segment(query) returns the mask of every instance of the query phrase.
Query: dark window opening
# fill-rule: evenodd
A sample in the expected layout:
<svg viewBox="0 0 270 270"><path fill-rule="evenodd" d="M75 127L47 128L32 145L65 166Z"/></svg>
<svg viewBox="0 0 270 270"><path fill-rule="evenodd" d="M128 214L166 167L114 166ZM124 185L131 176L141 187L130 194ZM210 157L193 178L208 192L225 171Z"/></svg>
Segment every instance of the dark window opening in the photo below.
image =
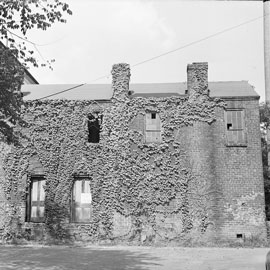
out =
<svg viewBox="0 0 270 270"><path fill-rule="evenodd" d="M240 239L243 238L243 234L236 234L236 238Z"/></svg>
<svg viewBox="0 0 270 270"><path fill-rule="evenodd" d="M88 117L88 142L93 143L99 143L100 139L100 133L102 117L99 113L93 113L95 114L90 114Z"/></svg>
<svg viewBox="0 0 270 270"><path fill-rule="evenodd" d="M151 119L156 119L156 113L151 113Z"/></svg>
<svg viewBox="0 0 270 270"><path fill-rule="evenodd" d="M232 124L230 123L231 124L227 124L227 130L230 130L232 128Z"/></svg>

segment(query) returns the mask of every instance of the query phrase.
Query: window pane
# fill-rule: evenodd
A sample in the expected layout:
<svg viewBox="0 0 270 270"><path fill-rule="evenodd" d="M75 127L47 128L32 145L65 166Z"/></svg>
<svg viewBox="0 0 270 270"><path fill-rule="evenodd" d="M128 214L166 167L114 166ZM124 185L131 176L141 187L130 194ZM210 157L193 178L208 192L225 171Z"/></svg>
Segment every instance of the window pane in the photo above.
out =
<svg viewBox="0 0 270 270"><path fill-rule="evenodd" d="M90 217L90 208L82 208L82 219L84 220L88 220Z"/></svg>
<svg viewBox="0 0 270 270"><path fill-rule="evenodd" d="M39 217L44 217L44 206L40 206L39 209Z"/></svg>
<svg viewBox="0 0 270 270"><path fill-rule="evenodd" d="M84 192L86 193L90 193L90 181L89 180L85 180L85 187Z"/></svg>
<svg viewBox="0 0 270 270"><path fill-rule="evenodd" d="M37 216L37 206L32 206L31 209L31 216L32 218L36 218Z"/></svg>
<svg viewBox="0 0 270 270"><path fill-rule="evenodd" d="M45 199L45 189L44 191L46 181L45 180L41 180L43 181L40 181L40 201L44 201Z"/></svg>
<svg viewBox="0 0 270 270"><path fill-rule="evenodd" d="M81 181L76 181L74 186L75 190L74 189L75 198L74 198L76 202L80 202L81 194L81 188L82 184Z"/></svg>
<svg viewBox="0 0 270 270"><path fill-rule="evenodd" d="M78 207L75 209L75 221L80 221L82 218L82 209Z"/></svg>
<svg viewBox="0 0 270 270"><path fill-rule="evenodd" d="M90 193L82 193L81 196L81 202L82 204L87 203L85 204L90 204L92 200L91 195Z"/></svg>
<svg viewBox="0 0 270 270"><path fill-rule="evenodd" d="M38 182L37 180L33 180L32 185L31 197L32 201L37 201L38 199Z"/></svg>

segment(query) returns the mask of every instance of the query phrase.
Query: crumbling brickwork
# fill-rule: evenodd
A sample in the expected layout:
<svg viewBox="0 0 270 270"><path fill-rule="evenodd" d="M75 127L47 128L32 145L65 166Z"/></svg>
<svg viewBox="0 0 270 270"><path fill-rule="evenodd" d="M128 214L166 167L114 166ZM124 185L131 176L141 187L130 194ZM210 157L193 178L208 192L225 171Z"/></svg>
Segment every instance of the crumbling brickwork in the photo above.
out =
<svg viewBox="0 0 270 270"><path fill-rule="evenodd" d="M250 99L246 98L241 100L237 99L227 99L227 108L237 108L244 109L245 115L245 125L246 129L247 143L245 147L232 147L228 146L223 142L226 140L224 131L225 127L224 118L224 110L216 110L220 120L213 125L213 134L215 134L215 143L213 147L214 151L213 161L216 169L216 177L219 181L217 183L222 193L219 203L219 222L220 234L225 237L234 237L238 234L242 234L244 238L253 235L265 235L265 216L264 209L265 205L264 196L264 189L262 171L262 161L259 122L259 112L258 108L259 104L257 99Z"/></svg>

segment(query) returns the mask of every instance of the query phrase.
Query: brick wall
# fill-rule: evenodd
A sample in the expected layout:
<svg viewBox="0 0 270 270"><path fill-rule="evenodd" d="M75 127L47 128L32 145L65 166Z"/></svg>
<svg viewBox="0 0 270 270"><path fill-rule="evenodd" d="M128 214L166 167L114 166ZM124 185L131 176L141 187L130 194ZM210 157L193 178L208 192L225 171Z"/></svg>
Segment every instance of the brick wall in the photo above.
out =
<svg viewBox="0 0 270 270"><path fill-rule="evenodd" d="M162 238L172 239L182 234L190 216L192 220L192 233L198 231L200 235L204 234L207 239L236 239L237 234L246 237L255 237L266 238L266 232L264 206L264 188L263 184L258 105L258 100L250 98L239 100L226 98L227 108L243 109L245 113L245 122L247 138L247 145L239 147L226 146L226 129L223 109L217 107L215 113L216 119L213 123L199 122L194 121L192 125L182 127L174 131L175 139L180 145L183 154L180 158L183 165L190 169L197 181L190 181L185 199L186 207L186 212L173 213L177 203L184 198L179 195L167 206L172 214L164 214L164 208L159 208L156 217L156 224L158 235ZM207 81L207 63L194 63L188 67L188 85L189 103L203 95L208 94ZM113 86L114 94L112 102L121 102L127 97L130 74L128 65L122 64L113 66ZM130 217L125 217L114 211L113 216L114 230L113 237L123 237L129 233L132 225ZM76 240L89 240L90 225L67 224L66 226ZM141 111L130 124L129 129L138 131L143 137L145 126L145 112ZM29 173L36 174L44 174L44 170L37 156L31 156L29 160ZM25 222L25 228L32 234L36 234L40 227L40 235L44 236L44 225L35 225ZM3 189L0 185L0 217L5 215L1 207L1 200L4 201ZM1 164L2 160L0 155L0 184L4 183L4 174ZM145 226L142 233L144 238L151 234L151 228ZM207 217L208 225L201 226L201 215ZM24 220L25 210L22 203L21 221ZM204 206L203 213L199 212L199 205ZM161 156L167 156L166 151ZM172 142L169 147L174 147ZM7 146L3 147L8 151ZM154 161L149 159L149 163Z"/></svg>
<svg viewBox="0 0 270 270"><path fill-rule="evenodd" d="M247 138L247 147L230 147L226 145L226 140L224 110L217 110L218 121L212 126L214 150L213 162L215 169L216 180L221 194L220 200L218 202L218 224L219 230L218 234L223 237L236 238L236 234L242 234L248 237L254 236L264 238L266 237L265 216L264 186L263 181L261 147L259 123L259 111L258 109L259 103L257 99L245 99L241 100L227 100L227 108L235 108L244 109L245 115L245 123Z"/></svg>

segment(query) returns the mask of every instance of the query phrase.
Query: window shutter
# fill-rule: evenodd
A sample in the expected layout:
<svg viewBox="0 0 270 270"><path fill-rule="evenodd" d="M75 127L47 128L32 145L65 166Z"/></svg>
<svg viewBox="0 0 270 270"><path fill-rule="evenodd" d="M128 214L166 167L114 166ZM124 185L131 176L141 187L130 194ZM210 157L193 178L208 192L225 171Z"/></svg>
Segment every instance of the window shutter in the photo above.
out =
<svg viewBox="0 0 270 270"><path fill-rule="evenodd" d="M237 146L246 145L246 137L244 121L244 111L235 109L233 110L227 110L226 113L226 128L227 140L227 144L233 146Z"/></svg>
<svg viewBox="0 0 270 270"><path fill-rule="evenodd" d="M161 141L161 126L159 114L155 113L151 112L153 113L146 113L145 120L145 141L147 142L160 143Z"/></svg>

